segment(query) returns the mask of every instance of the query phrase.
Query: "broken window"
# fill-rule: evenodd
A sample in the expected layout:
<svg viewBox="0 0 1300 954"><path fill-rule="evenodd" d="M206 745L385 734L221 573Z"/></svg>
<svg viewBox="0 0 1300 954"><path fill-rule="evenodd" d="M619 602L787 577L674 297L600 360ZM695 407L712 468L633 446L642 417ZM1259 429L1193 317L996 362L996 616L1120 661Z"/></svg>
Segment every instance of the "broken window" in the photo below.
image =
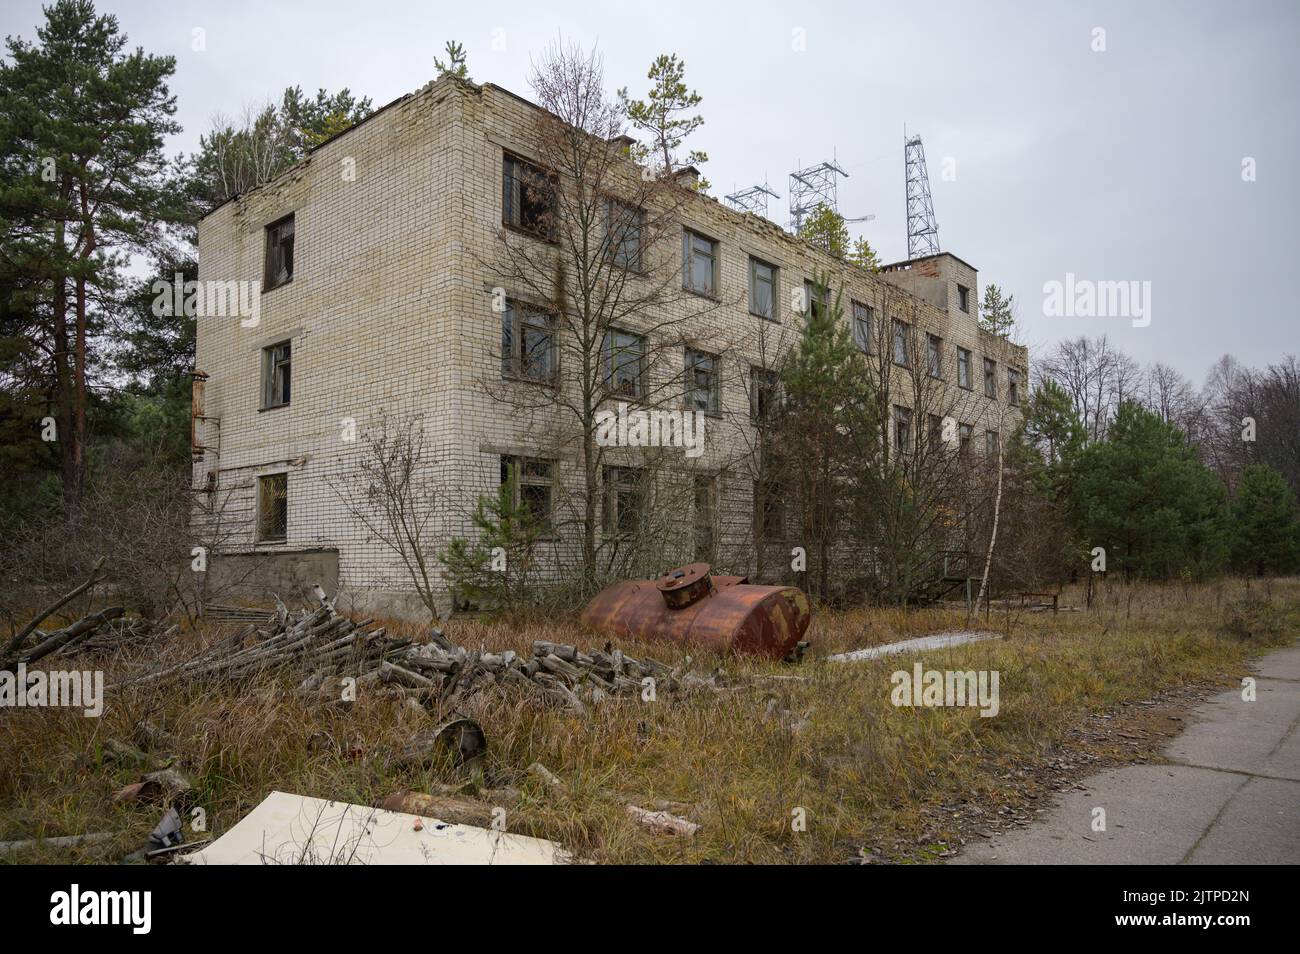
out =
<svg viewBox="0 0 1300 954"><path fill-rule="evenodd" d="M642 210L609 198L606 202L606 231L607 253L615 264L635 271L641 268L641 246L644 217Z"/></svg>
<svg viewBox="0 0 1300 954"><path fill-rule="evenodd" d="M259 476L257 486L257 538L259 542L284 542L287 538L287 473Z"/></svg>
<svg viewBox="0 0 1300 954"><path fill-rule="evenodd" d="M895 449L898 453L911 453L913 449L912 440L912 409L895 405L894 410L894 427Z"/></svg>
<svg viewBox="0 0 1300 954"><path fill-rule="evenodd" d="M262 374L263 387L262 392L262 409L268 409L288 405L290 401L291 385L291 342L287 340L263 349Z"/></svg>
<svg viewBox="0 0 1300 954"><path fill-rule="evenodd" d="M1020 405L1020 389L1021 375L1019 371L1015 369L1008 369L1008 400L1011 405Z"/></svg>
<svg viewBox="0 0 1300 954"><path fill-rule="evenodd" d="M503 158L503 224L516 228L542 238L549 239L553 237L555 212L554 205L554 181L544 171L531 163L506 153Z"/></svg>
<svg viewBox="0 0 1300 954"><path fill-rule="evenodd" d="M874 339L875 335L874 309L870 306L854 300L851 303L854 342L865 354L873 354L875 349Z"/></svg>
<svg viewBox="0 0 1300 954"><path fill-rule="evenodd" d="M695 560L705 562L713 562L715 557L717 508L717 477L700 475L694 478L695 515L694 530Z"/></svg>
<svg viewBox="0 0 1300 954"><path fill-rule="evenodd" d="M983 358L984 384L984 392L987 398L997 398L996 365L995 361L989 358Z"/></svg>
<svg viewBox="0 0 1300 954"><path fill-rule="evenodd" d="M927 334L927 364L930 377L935 378L942 378L942 339L938 336L931 334Z"/></svg>
<svg viewBox="0 0 1300 954"><path fill-rule="evenodd" d="M903 367L911 367L910 340L910 328L908 324L898 319L893 319L892 325L893 357L894 363Z"/></svg>
<svg viewBox="0 0 1300 954"><path fill-rule="evenodd" d="M774 370L751 365L750 381L751 417L755 423L771 421L776 409L779 393L779 375Z"/></svg>
<svg viewBox="0 0 1300 954"><path fill-rule="evenodd" d="M684 233L683 248L683 281L685 289L709 296L716 296L718 283L717 242L687 229Z"/></svg>
<svg viewBox="0 0 1300 954"><path fill-rule="evenodd" d="M958 364L958 386L969 390L972 386L971 381L971 351L959 347L957 350Z"/></svg>
<svg viewBox="0 0 1300 954"><path fill-rule="evenodd" d="M268 291L292 281L294 264L294 218L292 214L266 227L265 268L263 286L263 290Z"/></svg>
<svg viewBox="0 0 1300 954"><path fill-rule="evenodd" d="M643 376L645 356L645 340L643 336L611 328L604 336L602 350L605 368L605 381L607 389L615 395L634 398L641 397L643 392Z"/></svg>
<svg viewBox="0 0 1300 954"><path fill-rule="evenodd" d="M513 495L512 506L523 511L531 528L549 530L552 523L552 505L554 482L554 462L528 457L509 456L501 458L501 486L509 485L513 476Z"/></svg>
<svg viewBox="0 0 1300 954"><path fill-rule="evenodd" d="M553 316L548 311L509 301L502 317L502 376L549 383L554 380L556 369Z"/></svg>
<svg viewBox="0 0 1300 954"><path fill-rule="evenodd" d="M811 280L805 280L804 289L805 317L810 320L821 318L826 312L829 306L829 288L822 286Z"/></svg>
<svg viewBox="0 0 1300 954"><path fill-rule="evenodd" d="M958 431L960 452L965 453L969 451L973 435L973 426L969 424L959 424Z"/></svg>
<svg viewBox="0 0 1300 954"><path fill-rule="evenodd" d="M688 348L685 355L685 368L686 388L685 401L686 408L715 415L720 412L720 386L717 357Z"/></svg>
<svg viewBox="0 0 1300 954"><path fill-rule="evenodd" d="M758 259L750 257L749 310L751 314L770 319L776 319L775 303L777 298L777 268Z"/></svg>
<svg viewBox="0 0 1300 954"><path fill-rule="evenodd" d="M604 470L604 527L606 533L622 536L632 535L638 531L645 514L647 503L647 493L645 471L639 468L606 466Z"/></svg>

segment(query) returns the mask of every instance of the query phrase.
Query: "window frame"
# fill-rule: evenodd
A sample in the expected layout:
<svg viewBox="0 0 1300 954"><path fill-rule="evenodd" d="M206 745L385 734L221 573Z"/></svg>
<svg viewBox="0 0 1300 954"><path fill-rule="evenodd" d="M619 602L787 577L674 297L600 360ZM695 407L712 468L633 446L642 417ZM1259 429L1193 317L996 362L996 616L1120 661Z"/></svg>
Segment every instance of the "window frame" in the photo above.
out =
<svg viewBox="0 0 1300 954"><path fill-rule="evenodd" d="M895 453L902 455L911 455L915 449L915 435L913 430L914 416L912 409L904 406L895 404L893 408L892 421L892 434ZM899 440L899 427L905 428L906 442Z"/></svg>
<svg viewBox="0 0 1300 954"><path fill-rule="evenodd" d="M894 316L891 320L891 360L897 366L911 370L911 354L910 350L912 325ZM900 327L903 333L901 341L903 352L903 360L899 361L899 347L900 343L899 332Z"/></svg>
<svg viewBox="0 0 1300 954"><path fill-rule="evenodd" d="M958 306L963 313L970 314L970 297L971 289L967 286L958 283L956 287L958 292Z"/></svg>
<svg viewBox="0 0 1300 954"><path fill-rule="evenodd" d="M501 172L502 208L502 226L517 232L550 243L556 243L556 226L555 219L557 208L555 192L558 187L558 180L554 173L539 164L507 150L503 150ZM547 200L544 204L551 215L544 228L527 225L522 220L524 189L532 187L508 170L516 164L532 171L538 180L547 183ZM520 208L515 208L516 190L510 185L518 180L522 185L518 191Z"/></svg>
<svg viewBox="0 0 1300 954"><path fill-rule="evenodd" d="M997 363L995 360L986 356L982 356L983 360L984 392L984 397L994 400L998 400Z"/></svg>
<svg viewBox="0 0 1300 954"><path fill-rule="evenodd" d="M957 346L957 386L968 391L973 391L973 384L971 362L973 355L971 350ZM964 376L965 380L963 384L963 368L965 372Z"/></svg>
<svg viewBox="0 0 1300 954"><path fill-rule="evenodd" d="M258 544L280 544L288 542L289 507L288 494L288 471L278 471L273 473L259 474L257 478L256 504L255 541ZM283 489L281 493L283 528L282 534L276 536L268 535L266 525L268 517L266 499L266 490L272 481L279 481Z"/></svg>
<svg viewBox="0 0 1300 954"><path fill-rule="evenodd" d="M602 379L605 390L610 395L638 400L645 396L646 358L647 340L646 335L611 326L606 329L601 345L601 358L603 369ZM639 341L639 351L635 352L637 359L637 366L633 393L626 393L614 386L615 371L614 358L616 354L631 353L628 348L615 345L614 338L620 335Z"/></svg>
<svg viewBox="0 0 1300 954"><path fill-rule="evenodd" d="M550 459L520 455L501 455L500 459L502 484L509 478L509 468L514 468L517 475L511 506L518 510L522 505L525 487L544 487L546 491L546 504L545 513L539 518L535 518L533 525L540 537L546 538L553 534L556 484L556 462ZM528 473L528 465L543 465L548 471L544 477Z"/></svg>
<svg viewBox="0 0 1300 954"><path fill-rule="evenodd" d="M683 227L683 290L715 300L719 298L720 272L720 242L702 233L688 227ZM694 287L694 270L693 266L695 249L692 239L697 239L710 244L709 258L711 267L710 289L706 290Z"/></svg>
<svg viewBox="0 0 1300 954"><path fill-rule="evenodd" d="M625 540L642 530L649 504L648 472L645 468L616 465L604 465L602 472L602 532L604 536ZM625 528L621 525L623 520L623 509L620 504L620 494L623 490L633 494L639 503L635 518L635 527Z"/></svg>
<svg viewBox="0 0 1300 954"><path fill-rule="evenodd" d="M717 417L721 416L721 358L717 355L687 346L684 350L684 387L683 402L686 409ZM701 408L694 400L694 396L699 390L694 381L693 373L698 364L700 358L711 363L709 397L709 407Z"/></svg>
<svg viewBox="0 0 1300 954"><path fill-rule="evenodd" d="M264 226L264 271L262 292L265 293L292 283L295 268L296 228L295 213L290 213ZM278 281L272 265L277 253L284 249L286 243L283 235L279 234L287 223L289 227L286 277Z"/></svg>
<svg viewBox="0 0 1300 954"><path fill-rule="evenodd" d="M750 254L749 259L749 285L748 308L750 314L771 321L779 321L778 307L779 295L779 267ZM755 309L755 290L758 284L756 272L756 267L762 267L768 269L770 273L770 292L768 304L768 314Z"/></svg>
<svg viewBox="0 0 1300 954"><path fill-rule="evenodd" d="M927 331L927 373L932 379L944 380L942 355L943 349L943 337Z"/></svg>
<svg viewBox="0 0 1300 954"><path fill-rule="evenodd" d="M526 302L507 298L505 309L502 313L502 379L538 384L556 385L559 373L556 336L558 323L555 315L550 309L530 305ZM548 352L549 372L544 376L525 373L523 364L525 332L544 328L537 318L546 318L545 329L549 341ZM509 338L510 355L506 356L507 334Z"/></svg>
<svg viewBox="0 0 1300 954"><path fill-rule="evenodd" d="M639 274L643 273L645 214L644 209L632 205L612 195L607 195L605 199L605 252L610 262L616 266ZM614 212L616 208L626 211L633 221L616 236L614 218ZM629 261L624 252L631 232L635 233L635 250L633 260Z"/></svg>
<svg viewBox="0 0 1300 954"><path fill-rule="evenodd" d="M750 365L750 389L751 423L758 424L770 423L774 418L780 398L780 375L776 370L758 365ZM765 391L768 397L765 403L761 398Z"/></svg>
<svg viewBox="0 0 1300 954"><path fill-rule="evenodd" d="M1020 406L1021 402L1020 390L1021 378L1021 371L1017 368L1007 367L1007 374L1008 379L1007 386L1008 403L1013 406Z"/></svg>
<svg viewBox="0 0 1300 954"><path fill-rule="evenodd" d="M875 354L875 343L874 334L876 318L874 307L855 299L850 299L850 310L853 326L852 330L855 343L864 354L870 356ZM862 337L859 341L859 329L863 329Z"/></svg>
<svg viewBox="0 0 1300 954"><path fill-rule="evenodd" d="M267 411L290 406L292 399L292 337L262 347L262 390L259 411ZM272 399L278 390L285 392L282 400ZM286 351L282 358L276 358L277 351L282 348ZM277 390L276 383L281 382L283 386Z"/></svg>

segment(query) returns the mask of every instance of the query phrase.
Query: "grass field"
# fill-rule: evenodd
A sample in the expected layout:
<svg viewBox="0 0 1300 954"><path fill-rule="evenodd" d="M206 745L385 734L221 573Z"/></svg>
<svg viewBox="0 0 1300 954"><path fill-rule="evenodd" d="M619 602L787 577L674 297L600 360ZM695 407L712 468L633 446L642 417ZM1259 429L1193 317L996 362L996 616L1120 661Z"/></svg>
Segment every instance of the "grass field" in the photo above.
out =
<svg viewBox="0 0 1300 954"><path fill-rule="evenodd" d="M219 835L274 789L371 805L400 790L475 793L506 800L508 829L554 839L584 861L625 863L926 861L944 856L991 819L1025 817L1064 775L1043 775L1051 766L1087 767L1150 754L1139 721L1153 709L1139 704L1172 689L1219 687L1240 681L1248 657L1300 635L1300 579L1102 588L1089 611L1032 613L996 604L973 627L998 632L1003 638L924 654L926 668L998 671L1001 708L991 719L970 708L911 708L892 705L890 673L913 668L915 654L853 664L826 663L826 654L967 626L963 609L814 611L810 657L798 665L696 657L694 669L725 668L731 686L725 691L611 700L580 715L544 707L533 697L498 687L473 697L461 711L481 722L490 744L486 764L471 776L448 764L425 770L391 770L389 757L436 717L375 689L348 706L305 702L293 693L294 680L269 674L239 686L181 685L110 693L98 720L70 710L0 710L0 841L109 831L113 838L83 847L30 849L0 860L114 862L141 846L161 813L157 805L115 805L112 793L149 770L169 764L189 776L212 833ZM566 621L506 624L456 619L446 630L461 645L527 651L534 638L598 647L605 639ZM174 644L98 662L81 658L51 666L106 669L108 683L219 635L216 629L182 633ZM700 828L693 838L652 834L627 816L628 802L652 809L660 799L682 804ZM668 645L624 646L625 651L676 663L682 654ZM566 783L558 790L524 770L541 762ZM170 740L148 743L138 731L144 719L164 729ZM1083 607L1083 592L1067 590L1062 605ZM1103 716L1106 734L1080 731ZM143 764L122 743L145 750Z"/></svg>

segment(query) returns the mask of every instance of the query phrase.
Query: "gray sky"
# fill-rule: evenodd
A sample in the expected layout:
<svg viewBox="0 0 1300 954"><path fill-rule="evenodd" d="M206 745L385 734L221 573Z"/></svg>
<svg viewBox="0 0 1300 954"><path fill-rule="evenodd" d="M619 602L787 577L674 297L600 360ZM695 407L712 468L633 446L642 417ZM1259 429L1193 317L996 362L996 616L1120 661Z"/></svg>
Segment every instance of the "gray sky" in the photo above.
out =
<svg viewBox="0 0 1300 954"><path fill-rule="evenodd" d="M1199 383L1209 365L1227 351L1256 366L1298 349L1293 245L1300 203L1297 173L1300 5L1293 2L1005 2L773 3L496 2L143 2L98 0L100 11L116 13L133 46L178 57L173 85L184 130L169 151L192 150L215 113L234 115L296 83L306 90L349 88L381 105L431 80L444 40L457 38L467 47L471 76L528 95L529 63L556 36L599 45L610 86L645 93L647 66L659 52L676 52L686 61L688 82L702 94L705 124L690 143L712 157L704 169L718 196L766 179L783 198L771 201L769 216L785 224L788 172L835 156L851 176L840 187L840 211L850 217L875 212L877 219L856 227L889 262L907 257L902 127L924 137L941 246L980 268L981 279L1016 294L1025 342L1038 349L1064 337L1105 333L1143 363L1165 360ZM1045 317L1043 284L1068 274L1095 281L1151 281L1150 325L1135 328L1127 317ZM5 0L0 32L32 39L41 16L39 0ZM1243 158L1256 161L1257 180L1242 181ZM194 29L205 30L206 50L191 49ZM1105 52L1093 51L1097 27L1105 30ZM956 177L943 178L945 158Z"/></svg>

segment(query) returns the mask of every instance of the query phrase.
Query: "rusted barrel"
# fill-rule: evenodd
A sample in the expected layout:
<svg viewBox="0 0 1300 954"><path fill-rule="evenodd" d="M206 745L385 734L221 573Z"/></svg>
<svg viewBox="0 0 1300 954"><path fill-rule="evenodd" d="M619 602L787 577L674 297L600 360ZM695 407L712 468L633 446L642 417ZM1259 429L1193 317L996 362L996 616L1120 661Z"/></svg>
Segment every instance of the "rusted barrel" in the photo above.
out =
<svg viewBox="0 0 1300 954"><path fill-rule="evenodd" d="M582 622L613 635L646 641L667 640L687 646L697 646L717 651L782 658L791 651L807 630L812 610L805 594L797 587L750 585L745 577L711 576L709 564L695 563L668 572L657 580L625 581L612 585L593 598L583 611Z"/></svg>

